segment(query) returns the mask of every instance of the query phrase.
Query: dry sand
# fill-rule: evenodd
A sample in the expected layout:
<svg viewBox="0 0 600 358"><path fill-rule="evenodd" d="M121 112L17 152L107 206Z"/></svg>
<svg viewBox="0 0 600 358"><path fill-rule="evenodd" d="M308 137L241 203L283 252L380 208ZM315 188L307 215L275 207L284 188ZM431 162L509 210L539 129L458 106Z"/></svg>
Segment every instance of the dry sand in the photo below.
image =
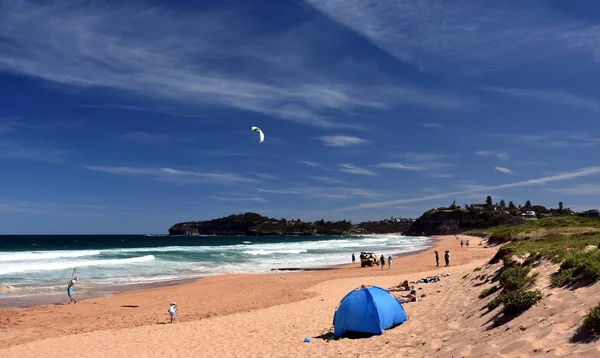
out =
<svg viewBox="0 0 600 358"><path fill-rule="evenodd" d="M499 309L489 313L481 309L492 297L482 300L476 298L482 289L491 286L490 279L499 266L486 264L497 249L478 246L479 238L471 238L471 248L461 248L454 236L438 238L437 248L443 265L443 250L451 249L451 267L435 268L433 249L394 260L392 271L347 265L333 270L263 275L230 275L206 278L186 285L124 293L109 297L84 301L75 305L34 307L27 310L0 310L0 357L7 357L189 357L219 356L230 357L296 357L313 356L334 357L384 356L401 357L510 357L555 356L600 357L600 342L581 342L585 337L577 335L577 329L589 306L596 304L600 293L600 284L572 291L548 288L547 275L557 268L550 265L540 266L541 274L536 283L546 294L542 302L514 320L497 327L492 327L490 321ZM434 283L417 285L419 295L425 294L424 301L404 305L410 320L401 325L372 338L329 340L334 310L342 297L351 290L363 284L388 288L406 279L410 281L426 276L449 272L455 275ZM175 324L158 324L168 322L168 302L175 300L179 307L179 321ZM302 343L306 336L313 338L311 343Z"/></svg>

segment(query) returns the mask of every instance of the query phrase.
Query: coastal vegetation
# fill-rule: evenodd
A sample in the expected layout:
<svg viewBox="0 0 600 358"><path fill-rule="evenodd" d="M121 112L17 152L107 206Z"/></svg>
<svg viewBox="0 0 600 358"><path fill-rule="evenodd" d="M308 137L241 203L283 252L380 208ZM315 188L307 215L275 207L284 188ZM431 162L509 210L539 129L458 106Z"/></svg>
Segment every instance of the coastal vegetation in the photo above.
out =
<svg viewBox="0 0 600 358"><path fill-rule="evenodd" d="M600 336L600 305L591 308L587 316L585 317L584 322L584 327L590 331L592 333L597 336Z"/></svg>
<svg viewBox="0 0 600 358"><path fill-rule="evenodd" d="M499 283L482 291L478 297L483 300L499 291L499 294L485 305L490 312L502 305L503 316L493 321L498 322L505 321L525 311L543 299L542 291L533 287L539 272L533 272L533 269L543 264L547 267L559 266L549 278L551 288L565 287L574 289L595 284L600 280L600 219L569 215L567 216L544 217L538 220L528 220L518 225L500 225L484 229L475 229L464 232L467 234L488 235L488 245L500 245L497 254L490 260L490 264L503 263L494 280ZM598 335L600 331L600 306L593 307L584 320L583 327Z"/></svg>
<svg viewBox="0 0 600 358"><path fill-rule="evenodd" d="M350 220L332 221L326 221L322 219L314 222L304 222L299 219L293 220L271 218L255 213L249 212L205 221L185 222L175 224L169 230L169 235L234 235L257 236L302 235L302 236L323 235L333 236L337 235L370 234L398 233L406 231L410 226L413 220L407 219L393 218L377 221L368 221L353 225Z"/></svg>

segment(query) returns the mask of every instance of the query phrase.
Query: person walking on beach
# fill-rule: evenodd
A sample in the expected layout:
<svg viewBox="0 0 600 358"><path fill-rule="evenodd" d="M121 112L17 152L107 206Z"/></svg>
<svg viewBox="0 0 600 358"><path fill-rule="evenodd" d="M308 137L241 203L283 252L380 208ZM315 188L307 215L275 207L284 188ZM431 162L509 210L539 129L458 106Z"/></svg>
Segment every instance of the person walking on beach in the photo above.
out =
<svg viewBox="0 0 600 358"><path fill-rule="evenodd" d="M460 243L461 245L462 248L464 246L464 242L462 239Z"/></svg>
<svg viewBox="0 0 600 358"><path fill-rule="evenodd" d="M469 245L469 240L466 240L466 247L470 246Z"/></svg>
<svg viewBox="0 0 600 358"><path fill-rule="evenodd" d="M75 283L78 279L78 277L76 276L72 276L68 283L67 292L68 295L70 300L70 303L76 304L77 302L73 296L73 288ZM75 272L75 271L76 270L72 271Z"/></svg>
<svg viewBox="0 0 600 358"><path fill-rule="evenodd" d="M438 251L435 251L435 254L436 266L439 267L439 256Z"/></svg>
<svg viewBox="0 0 600 358"><path fill-rule="evenodd" d="M385 258L383 254L382 254L380 258L381 266L382 271L385 265Z"/></svg>
<svg viewBox="0 0 600 358"><path fill-rule="evenodd" d="M390 254L388 257L388 269L392 270L391 269L392 263L392 257Z"/></svg>
<svg viewBox="0 0 600 358"><path fill-rule="evenodd" d="M177 306L175 302L172 302L170 305L168 312L171 318L171 323L173 323L173 322L176 317L176 308Z"/></svg>
<svg viewBox="0 0 600 358"><path fill-rule="evenodd" d="M446 267L447 267L451 264L449 263L450 257L449 252L450 251L446 250L444 255L445 259Z"/></svg>
<svg viewBox="0 0 600 358"><path fill-rule="evenodd" d="M355 255L356 254L352 253L352 263L355 263Z"/></svg>

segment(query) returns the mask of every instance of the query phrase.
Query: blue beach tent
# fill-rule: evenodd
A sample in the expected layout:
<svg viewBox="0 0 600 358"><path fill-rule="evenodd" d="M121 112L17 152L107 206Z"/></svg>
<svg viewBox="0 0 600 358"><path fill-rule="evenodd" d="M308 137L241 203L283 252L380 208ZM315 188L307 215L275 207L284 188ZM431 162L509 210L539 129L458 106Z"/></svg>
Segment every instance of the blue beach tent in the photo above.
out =
<svg viewBox="0 0 600 358"><path fill-rule="evenodd" d="M370 286L356 289L348 293L340 302L335 312L333 321L334 329L334 336L339 337L348 332L370 333L380 335L386 329L406 321L407 317L403 307L399 301L386 290L376 286Z"/></svg>

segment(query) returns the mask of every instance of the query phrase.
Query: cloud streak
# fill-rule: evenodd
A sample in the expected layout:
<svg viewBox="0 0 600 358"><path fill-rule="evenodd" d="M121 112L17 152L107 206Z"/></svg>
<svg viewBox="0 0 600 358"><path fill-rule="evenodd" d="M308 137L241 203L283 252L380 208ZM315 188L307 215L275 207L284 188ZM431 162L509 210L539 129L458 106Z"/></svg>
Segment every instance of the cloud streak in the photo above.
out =
<svg viewBox="0 0 600 358"><path fill-rule="evenodd" d="M361 175L365 175L374 176L377 174L376 173L368 169L359 167L354 165L345 163L346 164L338 164L338 167L340 167L340 171L352 174Z"/></svg>
<svg viewBox="0 0 600 358"><path fill-rule="evenodd" d="M497 171L498 171L505 174L513 174L512 170L508 168L502 167L497 167L493 168Z"/></svg>
<svg viewBox="0 0 600 358"><path fill-rule="evenodd" d="M571 93L560 91L552 91L508 88L492 87L483 87L480 89L520 98L533 99L554 104L559 104L583 110L594 112L600 115L600 101L590 98L579 96Z"/></svg>
<svg viewBox="0 0 600 358"><path fill-rule="evenodd" d="M478 150L480 151L475 152L476 155L486 157L496 156L498 158L505 161L509 159L509 155L508 154L504 152L490 151L482 150Z"/></svg>
<svg viewBox="0 0 600 358"><path fill-rule="evenodd" d="M342 212L387 207L411 203L435 200L481 192L489 192L496 190L518 187L523 187L532 186L554 182L570 180L572 179L600 174L600 166L589 167L545 177L493 186L487 186L479 185L460 191L441 193L420 197L379 202L366 203L344 208L334 210L331 212Z"/></svg>
<svg viewBox="0 0 600 358"><path fill-rule="evenodd" d="M452 2L442 1L421 2L388 0L304 0L315 8L339 23L351 29L398 60L409 63L422 71L449 68L470 73L487 72L523 64L536 63L551 59L570 66L569 60L577 56L591 62L600 60L600 46L597 41L600 29L596 26L564 16L550 6L537 2L501 2L489 0Z"/></svg>
<svg viewBox="0 0 600 358"><path fill-rule="evenodd" d="M87 169L115 175L140 176L150 177L157 180L184 183L210 183L227 185L247 183L257 183L256 179L245 177L237 174L224 172L207 172L180 170L169 168L146 168L136 167L86 166Z"/></svg>
<svg viewBox="0 0 600 358"><path fill-rule="evenodd" d="M310 43L317 34L292 28L277 35L263 36L247 17L228 11L201 11L134 4L63 1L53 4L44 2L0 0L0 70L34 77L70 86L108 88L152 98L158 98L195 105L199 104L224 107L253 112L306 125L329 128L357 128L356 124L333 121L331 115L367 109L381 110L402 103L446 109L460 109L465 106L462 97L426 91L408 86L378 85L355 85L347 80L319 71L319 67L308 70L306 60L310 55Z"/></svg>
<svg viewBox="0 0 600 358"><path fill-rule="evenodd" d="M338 135L332 136L323 136L318 139L322 140L325 146L336 147L346 147L355 145L362 144L370 142L367 140L352 136Z"/></svg>

